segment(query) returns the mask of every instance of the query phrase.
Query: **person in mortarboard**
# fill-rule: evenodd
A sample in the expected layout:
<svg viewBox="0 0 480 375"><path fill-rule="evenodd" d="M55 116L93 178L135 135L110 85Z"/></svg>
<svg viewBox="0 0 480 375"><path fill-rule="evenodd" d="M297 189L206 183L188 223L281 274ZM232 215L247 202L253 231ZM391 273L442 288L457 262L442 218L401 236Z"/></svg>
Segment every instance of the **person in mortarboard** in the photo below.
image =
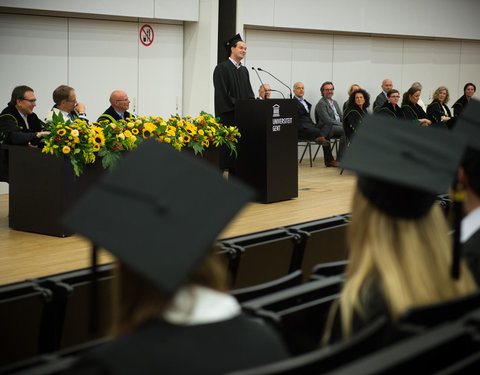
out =
<svg viewBox="0 0 480 375"><path fill-rule="evenodd" d="M279 337L268 327L242 315L240 306L232 296L226 293L226 271L219 254L212 253L212 243L226 224L253 195L250 189L232 180L226 181L211 167L166 145L147 140L123 160L120 164L89 191L64 219L65 224L88 238L95 244L110 251L117 259L114 276L113 319L113 330L116 340L96 349L77 362L70 373L79 374L221 374L238 369L251 367L285 358L289 355ZM192 207L191 185L196 184L195 195L200 197ZM152 169L151 160L162 160L156 170ZM93 212L102 225L90 219ZM200 222L195 212L204 213Z"/></svg>
<svg viewBox="0 0 480 375"><path fill-rule="evenodd" d="M218 64L215 69L213 74L215 110L215 116L220 118L222 124L228 126L235 125L234 121L235 113L234 114L236 99L255 99L254 93L251 86L248 72L246 68L241 62L245 57L247 48L245 43L241 38L239 33L225 43L228 59ZM220 163L220 170L228 169L230 173L235 173L235 160L229 155L227 150L223 147Z"/></svg>
<svg viewBox="0 0 480 375"><path fill-rule="evenodd" d="M458 172L458 181L461 185L464 191L464 198L462 206L464 216L461 222L460 242L462 243L462 252L473 275L478 285L480 286L480 102L472 98L469 105L458 121L458 125L454 129L454 133L464 138L467 143L467 147Z"/></svg>
<svg viewBox="0 0 480 375"><path fill-rule="evenodd" d="M346 272L346 280L339 300L332 310L324 343L330 342L335 317L340 317L342 337L346 339L359 329L381 316L388 317L393 325L406 309L453 299L476 291L475 283L464 262L460 264L461 273L458 281L451 278L452 244L447 223L440 206L435 203L437 195L446 192L454 178L465 144L445 131L412 126L407 121L371 116L363 123L341 161L341 167L358 173L357 184L352 203L352 215L347 240L349 251L349 262Z"/></svg>

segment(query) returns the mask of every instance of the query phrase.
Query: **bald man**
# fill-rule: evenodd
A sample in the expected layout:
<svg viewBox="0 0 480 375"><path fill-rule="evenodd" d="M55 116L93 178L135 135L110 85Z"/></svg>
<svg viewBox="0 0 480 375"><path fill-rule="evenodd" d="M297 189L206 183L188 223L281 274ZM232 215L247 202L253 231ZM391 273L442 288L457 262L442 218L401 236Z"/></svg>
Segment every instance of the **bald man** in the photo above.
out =
<svg viewBox="0 0 480 375"><path fill-rule="evenodd" d="M119 90L114 90L110 96L110 100L111 106L98 118L97 122L104 121L110 122L114 120L118 121L121 120L125 120L132 115L127 111L129 108L130 101L127 94L123 91Z"/></svg>
<svg viewBox="0 0 480 375"><path fill-rule="evenodd" d="M376 99L373 105L373 111L374 113L387 102L387 93L391 90L393 89L393 84L391 80L387 78L382 81L382 86L381 84L382 91L376 98Z"/></svg>

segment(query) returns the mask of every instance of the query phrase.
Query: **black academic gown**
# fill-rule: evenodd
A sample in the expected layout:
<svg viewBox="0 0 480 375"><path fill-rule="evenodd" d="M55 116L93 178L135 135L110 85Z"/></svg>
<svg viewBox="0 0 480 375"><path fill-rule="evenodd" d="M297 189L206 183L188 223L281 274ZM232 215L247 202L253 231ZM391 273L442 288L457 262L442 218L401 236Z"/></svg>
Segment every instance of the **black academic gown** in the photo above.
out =
<svg viewBox="0 0 480 375"><path fill-rule="evenodd" d="M393 104L387 101L380 107L375 111L375 115L376 114L392 118L398 118L403 119L403 115L402 110L398 105L393 106Z"/></svg>
<svg viewBox="0 0 480 375"><path fill-rule="evenodd" d="M220 122L226 126L236 125L234 122L234 112L236 100L241 99L254 99L255 96L251 86L247 69L243 65L238 69L229 59L218 64L214 71L213 80L215 91L214 96L215 112L215 116L220 118ZM235 159L229 156L227 148L222 146L220 159L221 169L229 169L232 171L235 167Z"/></svg>
<svg viewBox="0 0 480 375"><path fill-rule="evenodd" d="M33 113L27 116L28 128L24 120L18 111L15 106L8 105L0 115L0 143L20 145L26 145L30 142L35 140L36 136L36 133L42 131L45 124Z"/></svg>
<svg viewBox="0 0 480 375"><path fill-rule="evenodd" d="M115 120L117 121L122 120L122 119L114 109L111 105L98 119L97 122L103 121L107 121L109 122L112 120L108 117L104 115L107 115L111 117ZM127 111L125 111L124 114L124 118L125 120L130 117L131 117L131 114Z"/></svg>
<svg viewBox="0 0 480 375"><path fill-rule="evenodd" d="M419 119L424 119L424 118L428 119L428 117L424 110L418 104L414 104L409 101L405 102L401 107L403 115L406 120L410 120L418 122Z"/></svg>
<svg viewBox="0 0 480 375"><path fill-rule="evenodd" d="M274 332L269 327L240 315L229 320L208 324L185 326L174 325L161 321L150 324L135 332L97 349L89 355L78 362L70 374L113 374L117 375L126 374L172 374L181 375L202 374L209 375L220 374L239 369L254 367L289 357L283 344Z"/></svg>
<svg viewBox="0 0 480 375"><path fill-rule="evenodd" d="M454 122L453 118L445 122L442 122L441 117L444 116L452 117L450 110L446 104L442 105L438 100L435 100L427 106L427 116L431 119L432 123L443 124L450 129L454 126Z"/></svg>
<svg viewBox="0 0 480 375"><path fill-rule="evenodd" d="M480 230L478 230L462 245L462 251L465 257L467 264L471 271L471 272L475 279L478 286L480 286Z"/></svg>
<svg viewBox="0 0 480 375"><path fill-rule="evenodd" d="M363 121L363 119L367 114L367 112L359 107L359 106L355 104L347 109L344 116L343 124L345 132L346 138L350 141L360 126Z"/></svg>
<svg viewBox="0 0 480 375"><path fill-rule="evenodd" d="M452 107L453 109L454 115L455 117L459 117L468 104L468 101L465 95L463 95L456 101Z"/></svg>

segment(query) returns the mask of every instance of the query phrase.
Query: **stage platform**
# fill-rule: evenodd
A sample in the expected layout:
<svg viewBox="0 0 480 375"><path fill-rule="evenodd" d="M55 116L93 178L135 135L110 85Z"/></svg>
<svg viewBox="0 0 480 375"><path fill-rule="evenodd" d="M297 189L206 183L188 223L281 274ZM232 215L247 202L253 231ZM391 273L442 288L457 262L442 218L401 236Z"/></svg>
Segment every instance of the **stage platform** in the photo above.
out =
<svg viewBox="0 0 480 375"><path fill-rule="evenodd" d="M323 158L318 158L311 169L307 160L299 166L299 194L298 198L270 204L250 203L241 211L218 237L222 239L265 230L323 218L350 212L350 204L355 182L354 175L345 171L341 176L338 168L324 168ZM0 199L0 285L72 270L87 267L90 261L90 245L87 240L78 235L62 238L11 230L8 226L8 194L1 194ZM110 262L113 258L106 252L102 251L100 257L100 263ZM120 229L119 235L124 235Z"/></svg>

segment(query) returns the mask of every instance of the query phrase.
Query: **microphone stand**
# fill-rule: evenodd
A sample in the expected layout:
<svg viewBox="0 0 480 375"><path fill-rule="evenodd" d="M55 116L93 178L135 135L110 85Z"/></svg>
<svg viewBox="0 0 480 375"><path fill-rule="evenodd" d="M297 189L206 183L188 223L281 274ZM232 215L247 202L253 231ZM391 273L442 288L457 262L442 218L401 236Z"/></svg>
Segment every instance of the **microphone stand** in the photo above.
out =
<svg viewBox="0 0 480 375"><path fill-rule="evenodd" d="M272 74L267 71L262 69L263 68L258 68L258 70L264 72L268 74L283 85L287 87L289 91L290 99L293 98L292 92L289 86L287 85Z"/></svg>

